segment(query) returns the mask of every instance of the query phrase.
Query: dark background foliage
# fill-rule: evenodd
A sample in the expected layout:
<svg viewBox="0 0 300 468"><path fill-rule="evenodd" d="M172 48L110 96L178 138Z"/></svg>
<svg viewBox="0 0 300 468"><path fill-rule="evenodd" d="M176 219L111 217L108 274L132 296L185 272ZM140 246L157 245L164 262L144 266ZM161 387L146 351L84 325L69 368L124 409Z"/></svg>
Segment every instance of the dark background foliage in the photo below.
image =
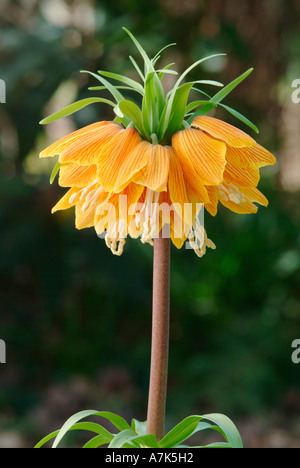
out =
<svg viewBox="0 0 300 468"><path fill-rule="evenodd" d="M300 77L299 3L295 0L209 1L185 0L136 0L106 1L28 0L2 1L0 7L0 76L7 84L7 102L0 107L1 142L0 147L0 337L7 343L7 363L0 366L0 446L31 446L44 435L60 426L72 413L91 407L119 412L125 417L145 419L147 399L150 356L152 248L128 239L123 257L115 258L92 230L75 231L72 211L51 215L51 208L65 191L55 184L49 185L52 162L38 160L39 151L51 142L78 127L113 116L105 105L93 105L69 118L45 127L38 125L41 118L77 99L91 95L87 88L97 83L78 71L101 69L132 74L132 67L127 55L138 55L121 26L131 29L151 56L167 43L176 42L178 47L166 50L162 63L175 61L180 72L203 55L225 51L229 56L211 68L199 68L191 75L228 82L253 65L255 72L227 98L227 103L245 114L259 126L261 133L256 139L278 157L276 168L263 168L260 187L271 202L268 208L260 208L256 216L239 216L221 209L216 218L205 216L206 229L218 248L199 260L191 251L172 248L172 266L170 366L167 418L168 427L191 413L224 412L237 422L247 446L300 446L300 402L299 367L291 362L291 342L300 336L299 275L299 192L300 186L299 137L300 107L291 102L292 81ZM219 109L215 115L247 131L243 125Z"/></svg>

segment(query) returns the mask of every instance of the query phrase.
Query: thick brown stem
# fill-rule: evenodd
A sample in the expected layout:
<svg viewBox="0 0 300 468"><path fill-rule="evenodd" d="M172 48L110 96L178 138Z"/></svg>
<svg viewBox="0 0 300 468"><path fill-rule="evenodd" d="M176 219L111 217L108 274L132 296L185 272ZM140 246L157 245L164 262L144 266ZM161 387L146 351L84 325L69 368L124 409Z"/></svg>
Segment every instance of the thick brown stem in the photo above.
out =
<svg viewBox="0 0 300 468"><path fill-rule="evenodd" d="M147 433L155 435L159 441L163 436L165 428L165 414L167 386L169 339L170 294L170 238L163 238L161 234L159 238L154 239L153 281L153 299L152 332L151 359L150 379L147 420Z"/></svg>

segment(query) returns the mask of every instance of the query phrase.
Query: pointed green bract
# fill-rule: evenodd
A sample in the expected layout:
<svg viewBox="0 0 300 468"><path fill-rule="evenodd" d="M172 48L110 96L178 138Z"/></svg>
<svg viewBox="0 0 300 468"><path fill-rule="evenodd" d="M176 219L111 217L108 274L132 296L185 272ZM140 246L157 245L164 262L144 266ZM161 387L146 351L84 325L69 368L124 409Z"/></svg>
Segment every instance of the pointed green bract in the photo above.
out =
<svg viewBox="0 0 300 468"><path fill-rule="evenodd" d="M69 116L89 105L95 103L105 103L111 106L112 106L116 105L111 101L103 98L99 98L95 97L96 98L89 98L78 101L58 111L44 119L39 123L43 125L51 123L62 118Z"/></svg>
<svg viewBox="0 0 300 468"><path fill-rule="evenodd" d="M132 102L127 100L124 100L119 102L118 106L123 115L126 115L134 125L136 127L140 134L144 134L143 120L142 113L140 109L136 104Z"/></svg>
<svg viewBox="0 0 300 468"><path fill-rule="evenodd" d="M152 60L153 63L160 55L161 57L162 52L164 52L167 48L178 45L175 43L171 43L165 46L161 49L160 50L154 57Z"/></svg>
<svg viewBox="0 0 300 468"><path fill-rule="evenodd" d="M102 71L98 71L99 74L115 80L118 81L122 82L126 84L130 87L138 92L143 96L144 92L144 89L142 85L134 80L131 79L121 75L113 73Z"/></svg>
<svg viewBox="0 0 300 468"><path fill-rule="evenodd" d="M221 103L239 84L249 76L254 69L250 69L224 87L222 83L214 80L202 79L192 82L184 82L188 74L198 66L206 61L225 55L221 53L211 55L198 60L186 69L177 79L172 89L166 93L162 84L162 80L165 74L178 75L176 70L170 69L175 63L170 63L161 68L155 66L166 49L177 44L172 43L165 46L151 59L135 36L128 29L123 28L135 45L143 61L144 67L144 74L134 58L130 54L129 58L137 72L138 78L142 83L126 76L101 70L97 74L89 71L81 71L89 74L100 82L101 86L91 86L89 90L108 91L112 96L114 101L101 97L84 99L69 106L42 120L41 124L45 124L70 115L93 103L103 103L112 106L116 114L114 121L126 127L133 125L144 139L150 142L153 134L160 144L171 144L172 135L181 129L188 127L196 116L205 116L219 105L257 133L259 129L246 117L239 112ZM194 85L216 86L223 88L213 96L198 88ZM139 96L139 102L126 99L122 93L123 90L136 92ZM191 90L200 93L207 98L207 102L203 99L189 102ZM119 81L122 85L114 85L108 80ZM56 167L51 178L53 180L57 171Z"/></svg>
<svg viewBox="0 0 300 468"><path fill-rule="evenodd" d="M127 28L123 27L124 31L128 34L136 46L139 51L141 55L144 60L146 75L149 73L154 71L154 68L152 62L143 48L140 44L135 37Z"/></svg>
<svg viewBox="0 0 300 468"><path fill-rule="evenodd" d="M184 119L187 102L191 87L193 86L193 83L186 83L178 88L174 96L172 104L171 111L169 119L167 123L167 127L164 131L164 126L162 129L162 138L164 135L167 140L171 138L174 133L180 128Z"/></svg>
<svg viewBox="0 0 300 468"><path fill-rule="evenodd" d="M256 125L251 122L250 120L234 109L228 106L223 104L218 104L242 122L248 126L258 134L259 134L259 130Z"/></svg>
<svg viewBox="0 0 300 468"><path fill-rule="evenodd" d="M132 56L129 56L129 58L135 68L137 72L141 78L144 83L145 79L145 78L142 72L136 62Z"/></svg>
<svg viewBox="0 0 300 468"><path fill-rule="evenodd" d="M57 162L53 169L53 170L50 177L50 183L51 185L54 181L57 174L58 173L61 166L62 165L58 162Z"/></svg>

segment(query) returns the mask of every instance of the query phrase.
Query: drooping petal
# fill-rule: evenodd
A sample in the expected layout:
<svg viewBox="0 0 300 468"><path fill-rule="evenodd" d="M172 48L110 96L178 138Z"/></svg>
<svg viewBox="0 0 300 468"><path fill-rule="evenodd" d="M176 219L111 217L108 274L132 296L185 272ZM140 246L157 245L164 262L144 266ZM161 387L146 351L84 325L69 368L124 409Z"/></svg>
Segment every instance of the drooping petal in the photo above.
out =
<svg viewBox="0 0 300 468"><path fill-rule="evenodd" d="M257 213L258 209L258 207L249 201L246 201L242 203L234 203L233 201L229 200L225 200L224 198L220 198L220 202L227 208L232 211L239 214L248 214Z"/></svg>
<svg viewBox="0 0 300 468"><path fill-rule="evenodd" d="M257 186L260 179L259 169L245 168L241 168L232 166L229 162L226 166L224 173L224 180L237 184L244 187L253 187Z"/></svg>
<svg viewBox="0 0 300 468"><path fill-rule="evenodd" d="M185 224L180 217L176 216L176 212L172 218L171 217L170 230L170 235L173 243L177 249L181 249L187 237L187 233L186 231L190 228L186 228Z"/></svg>
<svg viewBox="0 0 300 468"><path fill-rule="evenodd" d="M226 163L226 146L223 142L215 140L200 130L191 128L176 133L172 139L172 145L180 157L185 175L192 181L193 177L189 177L189 173L196 174L203 185L219 185L223 179L223 174Z"/></svg>
<svg viewBox="0 0 300 468"><path fill-rule="evenodd" d="M226 156L227 161L231 164L238 167L249 168L259 168L268 165L274 165L276 162L276 158L267 150L258 144L250 148L238 148L228 147L227 151Z"/></svg>
<svg viewBox="0 0 300 468"><path fill-rule="evenodd" d="M218 205L219 199L219 195L217 187L212 186L208 186L207 189L209 197L209 202L207 203L205 203L205 208L212 216L216 216L217 212Z"/></svg>
<svg viewBox="0 0 300 468"><path fill-rule="evenodd" d="M134 148L131 152L127 154L125 159L120 167L118 176L113 191L117 193L122 191L134 178L134 176L144 168L147 164L149 151L151 150L152 145L148 142L141 140Z"/></svg>
<svg viewBox="0 0 300 468"><path fill-rule="evenodd" d="M98 179L106 191L113 191L121 168L124 162L129 154L141 140L140 136L135 128L123 129L113 137L106 144L102 149L99 158L97 166L97 171Z"/></svg>
<svg viewBox="0 0 300 468"><path fill-rule="evenodd" d="M118 202L117 197L112 197L108 202L104 202L100 204L96 207L95 218L95 229L98 235L102 234L105 229L111 228L115 225L118 220Z"/></svg>
<svg viewBox="0 0 300 468"><path fill-rule="evenodd" d="M181 213L185 212L185 220L190 226L193 222L193 210L190 210L189 207L192 203L187 191L186 182L183 173L179 157L176 152L172 149L170 157L169 181L168 185L170 196L171 201L176 210L178 204L181 209Z"/></svg>
<svg viewBox="0 0 300 468"><path fill-rule="evenodd" d="M40 153L40 158L51 157L57 155L59 155L74 143L84 137L88 134L92 134L102 130L102 127L113 124L112 122L104 121L100 121L102 122L97 122L90 125L84 127L76 131L71 133L51 145L45 149Z"/></svg>
<svg viewBox="0 0 300 468"><path fill-rule="evenodd" d="M131 183L120 193L116 194L119 198L119 217L125 220L129 223L135 212L136 205L138 202L144 190L144 186L133 183Z"/></svg>
<svg viewBox="0 0 300 468"><path fill-rule="evenodd" d="M261 205L266 206L268 206L269 203L266 197L255 187L244 187L243 189L243 193L247 199L251 202L258 203Z"/></svg>
<svg viewBox="0 0 300 468"><path fill-rule="evenodd" d="M77 194L80 190L80 188L76 187L72 187L58 202L51 210L52 214L56 212L61 210L65 210L70 208L76 204L76 199L75 194ZM73 202L72 200L73 197ZM70 202L71 199L71 204Z"/></svg>
<svg viewBox="0 0 300 468"><path fill-rule="evenodd" d="M191 125L192 127L196 127L204 131L215 138L224 141L227 145L238 148L255 146L256 144L255 140L248 135L246 133L227 123L215 118L206 116L197 116L193 121Z"/></svg>
<svg viewBox="0 0 300 468"><path fill-rule="evenodd" d="M84 210L83 207L83 203L81 203L76 205L75 212L75 225L78 230L80 230L94 226L95 210L96 210L95 206L90 206L88 209Z"/></svg>
<svg viewBox="0 0 300 468"><path fill-rule="evenodd" d="M154 191L163 191L167 190L167 184L169 172L170 159L172 151L173 151L171 147L167 146L157 145L151 145L149 148L147 165L139 172L134 176L133 180L135 183L143 185Z"/></svg>
<svg viewBox="0 0 300 468"><path fill-rule="evenodd" d="M64 164L60 167L59 182L60 187L70 187L74 186L79 187L83 187L87 186L97 179L97 165L83 166L79 165L70 163L71 164Z"/></svg>
<svg viewBox="0 0 300 468"><path fill-rule="evenodd" d="M85 134L83 138L81 138L70 145L60 154L59 161L61 163L75 163L85 165L97 164L99 160L99 156L104 145L114 137L117 133L121 132L123 128L119 125L111 121L108 125L101 126L98 130Z"/></svg>

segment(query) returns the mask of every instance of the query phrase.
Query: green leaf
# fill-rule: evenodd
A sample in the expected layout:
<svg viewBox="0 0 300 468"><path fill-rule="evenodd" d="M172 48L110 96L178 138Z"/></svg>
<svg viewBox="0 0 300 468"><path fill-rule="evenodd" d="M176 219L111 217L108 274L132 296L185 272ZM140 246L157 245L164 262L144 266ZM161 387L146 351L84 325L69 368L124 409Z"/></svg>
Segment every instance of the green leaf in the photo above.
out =
<svg viewBox="0 0 300 468"><path fill-rule="evenodd" d="M136 47L140 53L144 60L145 66L145 71L146 69L145 75L146 75L151 72L153 72L155 71L152 63L150 59L145 51L141 45L134 36L127 28L123 27L123 29L130 37L134 43Z"/></svg>
<svg viewBox="0 0 300 468"><path fill-rule="evenodd" d="M157 111L156 115L157 119L157 124L159 120L159 116L162 112L165 106L166 102L165 94L161 81L158 76L156 72L153 77L153 87L156 100L157 104Z"/></svg>
<svg viewBox="0 0 300 468"><path fill-rule="evenodd" d="M53 114L44 119L39 123L43 125L50 123L67 116L71 115L85 107L89 105L97 102L101 103L105 103L112 106L115 106L115 103L109 100L102 98L88 98L76 102Z"/></svg>
<svg viewBox="0 0 300 468"><path fill-rule="evenodd" d="M179 75L177 74L179 73L174 70L162 69L157 70L158 74L159 72L159 78L162 74L163 77L164 74Z"/></svg>
<svg viewBox="0 0 300 468"><path fill-rule="evenodd" d="M106 437L102 435L97 435L88 441L83 447L84 448L97 448L103 446L101 445L109 444L113 438L113 436L109 439Z"/></svg>
<svg viewBox="0 0 300 468"><path fill-rule="evenodd" d="M250 69L227 85L214 96L212 97L208 103L199 110L194 113L189 119L188 122L191 123L194 118L201 115L207 115L207 113L211 111L217 105L234 89L252 73L253 69L252 67L251 69Z"/></svg>
<svg viewBox="0 0 300 468"><path fill-rule="evenodd" d="M136 433L131 429L125 429L117 434L112 440L109 445L108 448L120 448L124 446L125 444L129 443L131 439L136 437Z"/></svg>
<svg viewBox="0 0 300 468"><path fill-rule="evenodd" d="M178 45L175 43L171 43L165 46L156 54L152 60L153 63L162 53L164 51L168 48L174 46Z"/></svg>
<svg viewBox="0 0 300 468"><path fill-rule="evenodd" d="M161 133L159 131L159 137L163 137L164 135L169 136L174 134L181 126L185 116L186 112L186 107L190 91L194 83L186 83L177 89L173 99L169 120L167 120L167 112L162 127L160 127Z"/></svg>
<svg viewBox="0 0 300 468"><path fill-rule="evenodd" d="M211 80L200 80L193 82L196 84L205 84L214 86L218 87L222 87L225 86L221 83L217 81Z"/></svg>
<svg viewBox="0 0 300 468"><path fill-rule="evenodd" d="M136 128L142 133L143 133L143 120L142 113L140 109L136 104L132 102L127 100L124 100L119 102L118 106L122 113L123 114L129 118L133 123Z"/></svg>
<svg viewBox="0 0 300 468"><path fill-rule="evenodd" d="M50 177L50 184L52 184L53 183L58 172L61 166L62 165L58 162L57 162L53 169L53 170Z"/></svg>
<svg viewBox="0 0 300 468"><path fill-rule="evenodd" d="M185 448L189 449L204 448L231 448L231 445L226 442L214 442L216 443L212 443L205 446L197 446L183 445L179 445L175 447L177 448Z"/></svg>
<svg viewBox="0 0 300 468"><path fill-rule="evenodd" d="M193 87L192 90L195 91L199 92L199 93L204 95L205 96L209 99L211 99L211 96L207 93L202 90L201 90L197 88Z"/></svg>
<svg viewBox="0 0 300 468"><path fill-rule="evenodd" d="M117 88L104 78L92 72L85 70L81 70L81 73L88 73L102 83L106 88L113 96L115 99L117 103L125 98L124 97L120 92L119 92Z"/></svg>
<svg viewBox="0 0 300 468"><path fill-rule="evenodd" d="M119 74L107 72L99 70L98 72L99 74L115 80L126 84L131 88L138 92L143 96L144 94L144 89L142 85L134 80L131 79L125 76Z"/></svg>
<svg viewBox="0 0 300 468"><path fill-rule="evenodd" d="M229 84L227 85L212 98L211 101L218 104L219 103L234 89L243 81L253 72L253 68L252 68L248 70L243 74L234 80Z"/></svg>
<svg viewBox="0 0 300 468"><path fill-rule="evenodd" d="M157 70L159 79L162 80L163 77L165 73L173 74L178 75L178 74L179 73L174 70L170 70L168 69L176 63L172 62L167 65L162 69L161 70Z"/></svg>
<svg viewBox="0 0 300 468"><path fill-rule="evenodd" d="M112 434L111 434L104 428L98 424L94 423L86 422L80 422L82 423L77 423L70 427L69 431L78 430L84 430L93 432L97 434L106 440L105 444L106 443L108 443L112 440L113 436ZM35 448L39 448L46 444L46 443L54 438L58 435L60 431L58 430L49 434L36 444Z"/></svg>
<svg viewBox="0 0 300 468"><path fill-rule="evenodd" d="M139 444L143 449L143 447L150 448L159 448L159 446L158 442L156 438L153 434L145 434L145 435L133 437L131 440L131 442L135 442Z"/></svg>
<svg viewBox="0 0 300 468"><path fill-rule="evenodd" d="M169 125L170 120L173 107L173 102L178 89L180 84L188 73L194 68L200 64L210 59L220 56L227 55L225 54L216 54L211 56L203 58L199 60L186 69L184 73L180 76L175 85L172 91L170 92L168 101L166 105L166 108L164 112L160 121L159 129L158 134L163 137L165 134ZM186 86L190 85L189 91L193 87L194 83L186 83ZM185 116L185 111L184 114ZM169 129L168 132L169 134Z"/></svg>
<svg viewBox="0 0 300 468"><path fill-rule="evenodd" d="M138 435L145 435L147 431L147 421L141 422L135 419L132 419L131 427L134 432Z"/></svg>
<svg viewBox="0 0 300 468"><path fill-rule="evenodd" d="M221 56L225 56L227 54L221 53L223 54L215 54L201 59L192 64L191 66L186 69L177 81L174 87L176 89L183 80L188 73L190 73L190 71L202 63L213 58Z"/></svg>
<svg viewBox="0 0 300 468"><path fill-rule="evenodd" d="M40 448L44 445L49 441L56 437L58 435L59 431L60 430L58 430L49 434L43 438L36 444L34 448Z"/></svg>
<svg viewBox="0 0 300 468"><path fill-rule="evenodd" d="M145 79L145 78L143 74L135 60L132 56L129 56L129 58L131 61L137 72L141 78L144 83Z"/></svg>
<svg viewBox="0 0 300 468"><path fill-rule="evenodd" d="M235 425L227 416L220 414L210 414L201 416L196 415L187 417L165 435L163 439L159 443L159 447L164 448L171 448L179 445L192 435L202 430L209 429L217 430L219 432L223 435L230 447L235 448L242 448L243 445L241 437ZM210 423L214 423L214 425L208 424Z"/></svg>
<svg viewBox="0 0 300 468"><path fill-rule="evenodd" d="M146 135L147 135L149 139L153 132L155 113L157 111L155 95L154 87L154 83L153 83L155 72L147 74L145 85L145 93L143 99L142 106L142 110L143 124Z"/></svg>
<svg viewBox="0 0 300 468"><path fill-rule="evenodd" d="M192 435L197 426L199 422L199 416L189 416L182 421L178 424L170 431L163 437L159 443L159 447L164 448L171 448L176 446L185 440Z"/></svg>
<svg viewBox="0 0 300 468"><path fill-rule="evenodd" d="M225 109L234 116L248 126L258 134L259 134L259 130L256 125L243 115L234 109L223 104L218 104Z"/></svg>
<svg viewBox="0 0 300 468"><path fill-rule="evenodd" d="M188 121L190 124L194 119L195 117L200 116L204 116L206 115L218 105L215 103L209 102L202 107L189 118Z"/></svg>
<svg viewBox="0 0 300 468"><path fill-rule="evenodd" d="M53 444L53 448L57 447L59 443L68 431L80 420L85 418L89 416L100 416L106 418L120 430L130 429L130 427L126 421L122 418L114 413L106 412L100 412L93 410L86 410L75 414L67 420L59 431Z"/></svg>
<svg viewBox="0 0 300 468"><path fill-rule="evenodd" d="M186 108L185 113L187 114L196 108L200 106L206 105L207 103L207 101L205 100L201 100L197 101L194 101L188 104Z"/></svg>
<svg viewBox="0 0 300 468"><path fill-rule="evenodd" d="M230 444L225 442L214 442L216 443L212 443L205 446L199 447L193 447L196 448L232 448Z"/></svg>
<svg viewBox="0 0 300 468"><path fill-rule="evenodd" d="M93 87L89 87L88 90L93 91L107 90L106 86L91 86ZM128 86L124 86L120 85L119 86L115 86L116 89L119 90L135 91L136 93L136 90Z"/></svg>
<svg viewBox="0 0 300 468"><path fill-rule="evenodd" d="M240 435L236 427L232 421L226 416L222 414L210 414L206 415L203 415L202 418L212 422L218 426L222 430L227 441L231 446L233 448L243 448L243 443Z"/></svg>

